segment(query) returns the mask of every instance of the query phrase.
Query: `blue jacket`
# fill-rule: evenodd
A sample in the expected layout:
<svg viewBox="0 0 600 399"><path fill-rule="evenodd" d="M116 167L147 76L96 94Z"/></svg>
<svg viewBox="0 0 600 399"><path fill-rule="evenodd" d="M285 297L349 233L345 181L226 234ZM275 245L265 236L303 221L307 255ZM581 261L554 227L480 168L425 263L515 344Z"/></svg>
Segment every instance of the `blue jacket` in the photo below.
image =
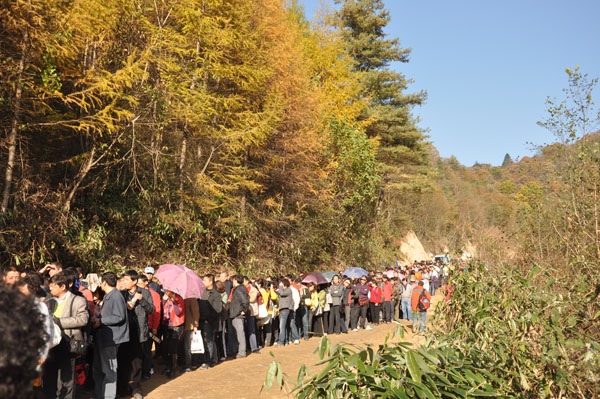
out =
<svg viewBox="0 0 600 399"><path fill-rule="evenodd" d="M113 288L104 298L100 319L100 326L96 331L95 340L102 346L114 345L124 343L129 341L129 326L125 299L119 290Z"/></svg>

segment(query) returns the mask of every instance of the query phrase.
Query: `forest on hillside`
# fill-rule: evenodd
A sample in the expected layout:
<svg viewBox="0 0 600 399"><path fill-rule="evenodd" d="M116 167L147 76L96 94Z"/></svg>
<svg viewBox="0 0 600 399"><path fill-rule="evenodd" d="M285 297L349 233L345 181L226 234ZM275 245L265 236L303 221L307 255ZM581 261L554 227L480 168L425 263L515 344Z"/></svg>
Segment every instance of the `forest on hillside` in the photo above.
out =
<svg viewBox="0 0 600 399"><path fill-rule="evenodd" d="M554 145L540 146L536 155L513 163L509 156L501 168L488 165L462 166L455 158L441 159L411 111L426 101L426 93L409 91L410 79L390 67L409 62L410 49L384 33L391 18L382 0L338 0L333 10L324 10L310 23L296 1L267 0L99 1L3 1L0 10L0 104L2 187L0 218L0 264L35 267L56 259L91 270L128 268L172 262L202 269L232 268L246 274L277 270L304 271L342 265L375 266L399 257L398 239L413 229L431 251L459 252L468 242L474 245L481 260L550 265L589 265L600 258L598 200L599 187L598 114L592 95L598 81L576 69L568 70L564 100L548 100L548 120L540 122L553 136Z"/></svg>
<svg viewBox="0 0 600 399"><path fill-rule="evenodd" d="M383 32L391 19L381 0L339 2L337 11L325 12L311 24L295 1L266 0L98 1L3 1L0 11L0 124L3 133L0 160L3 171L0 229L1 264L36 267L55 258L90 270L127 268L169 262L204 268L229 267L240 271L303 270L330 264L379 262L390 246L390 238L411 227L409 211L417 201L428 184L430 145L411 114L411 108L425 101L425 93L408 93L409 80L389 67L394 62L408 62L410 51Z"/></svg>
<svg viewBox="0 0 600 399"><path fill-rule="evenodd" d="M465 242L471 242L477 249L479 258L493 264L505 263L522 266L526 271L533 265L540 265L547 269L589 274L593 281L597 281L598 260L600 255L600 107L594 104L594 90L598 85L598 79L590 77L576 68L566 70L566 87L561 98L547 98L547 118L538 124L548 129L552 144L538 145L534 155L515 162L508 156L502 166L496 167L486 164L477 164L472 167L461 166L455 158L444 159L437 157L432 162L437 172L434 194L422 209L422 223L417 230L429 245L441 244L460 251Z"/></svg>

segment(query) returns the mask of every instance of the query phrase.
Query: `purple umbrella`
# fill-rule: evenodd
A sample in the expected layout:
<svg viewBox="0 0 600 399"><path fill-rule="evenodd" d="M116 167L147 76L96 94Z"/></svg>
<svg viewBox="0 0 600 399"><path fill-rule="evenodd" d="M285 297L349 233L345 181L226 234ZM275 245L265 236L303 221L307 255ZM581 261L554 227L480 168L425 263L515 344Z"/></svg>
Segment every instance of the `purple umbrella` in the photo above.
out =
<svg viewBox="0 0 600 399"><path fill-rule="evenodd" d="M311 282L317 285L326 284L328 283L328 281L321 273L317 272L312 272L305 275L302 281L304 283L309 283Z"/></svg>
<svg viewBox="0 0 600 399"><path fill-rule="evenodd" d="M184 266L180 265L165 264L160 266L155 276L161 283L164 289L169 290L179 295L184 299L191 298L200 298L205 289L205 287L200 277L197 276L194 271Z"/></svg>

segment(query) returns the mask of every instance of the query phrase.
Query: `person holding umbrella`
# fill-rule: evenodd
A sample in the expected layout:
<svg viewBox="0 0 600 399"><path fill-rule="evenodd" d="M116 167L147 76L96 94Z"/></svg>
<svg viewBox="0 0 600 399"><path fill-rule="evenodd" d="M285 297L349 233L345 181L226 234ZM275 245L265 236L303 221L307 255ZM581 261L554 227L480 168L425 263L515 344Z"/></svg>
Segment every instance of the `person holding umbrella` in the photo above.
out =
<svg viewBox="0 0 600 399"><path fill-rule="evenodd" d="M169 379L174 378L177 359L177 347L182 335L185 319L184 301L182 297L172 291L167 289L163 298L163 324L166 328L166 334L165 338L167 350L166 366L164 372Z"/></svg>
<svg viewBox="0 0 600 399"><path fill-rule="evenodd" d="M355 285L356 293L358 296L358 302L357 306L353 306L352 309L353 314L352 317L352 325L354 326L353 331L358 331L358 327L359 317L360 315L360 321L361 323L360 328L369 330L372 328L367 324L365 328L367 320L367 311L369 307L369 296L370 288L367 284L367 276L360 277L359 284Z"/></svg>

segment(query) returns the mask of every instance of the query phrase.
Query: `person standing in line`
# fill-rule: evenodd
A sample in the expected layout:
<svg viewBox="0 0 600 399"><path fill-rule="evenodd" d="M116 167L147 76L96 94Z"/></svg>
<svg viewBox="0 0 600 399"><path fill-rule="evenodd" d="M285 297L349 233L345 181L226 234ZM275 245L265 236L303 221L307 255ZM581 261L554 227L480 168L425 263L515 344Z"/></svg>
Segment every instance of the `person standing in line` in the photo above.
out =
<svg viewBox="0 0 600 399"><path fill-rule="evenodd" d="M70 399L74 397L74 381L76 356L71 353L69 342L73 339L84 341L84 336L82 330L88 324L89 314L85 297L74 295L69 289L69 276L61 272L56 274L50 279L49 288L52 297L45 300L51 314L61 331L63 338L58 345L51 349L44 365L43 384L43 395L48 399L58 398L63 399Z"/></svg>
<svg viewBox="0 0 600 399"><path fill-rule="evenodd" d="M189 372L198 368L197 360L195 361L197 357L191 353L191 344L193 336L198 330L200 317L198 299L196 298L186 298L184 301L184 325L183 342L184 372Z"/></svg>
<svg viewBox="0 0 600 399"><path fill-rule="evenodd" d="M126 393L131 390L134 399L142 399L141 385L143 354L143 345L148 339L148 317L154 310L154 305L150 292L138 286L139 274L134 270L128 270L122 277L124 288L121 293L126 302L129 327L129 341L122 344L119 349L118 354L119 379L117 390Z"/></svg>
<svg viewBox="0 0 600 399"><path fill-rule="evenodd" d="M292 292L292 309L290 309L290 313L289 317L290 323L290 328L291 338L288 340L294 342L294 344L299 344L300 334L300 329L298 328L297 319L296 315L300 306L301 299L300 298L299 286L293 281L292 276L288 276L287 278L290 283L290 288Z"/></svg>
<svg viewBox="0 0 600 399"><path fill-rule="evenodd" d="M155 271L153 267L149 266L144 269L144 276L146 277L147 281L147 285L149 289L153 290L159 294L160 296L164 295L163 289L159 282L155 281L154 278Z"/></svg>
<svg viewBox="0 0 600 399"><path fill-rule="evenodd" d="M102 274L100 289L105 293L100 312L95 312L100 315L92 321L95 332L93 368L95 398L115 399L117 391L117 373L118 369L117 358L118 346L129 341L129 326L126 303L122 294L116 289L117 277L112 271Z"/></svg>
<svg viewBox="0 0 600 399"><path fill-rule="evenodd" d="M382 291L377 283L376 279L371 280L370 297L370 307L373 324L378 325L379 323L379 313L382 301Z"/></svg>
<svg viewBox="0 0 600 399"><path fill-rule="evenodd" d="M184 300L181 296L167 289L163 298L163 324L165 327L165 337L167 354L166 357L166 364L164 372L169 379L172 379L175 375L177 363L177 353L178 345L183 333L185 318Z"/></svg>
<svg viewBox="0 0 600 399"><path fill-rule="evenodd" d="M287 345L289 336L288 331L288 320L290 313L293 308L293 302L292 291L290 287L290 281L286 278L282 278L279 284L279 341L274 345L279 346Z"/></svg>
<svg viewBox="0 0 600 399"><path fill-rule="evenodd" d="M401 295L403 291L403 286L398 278L394 277L392 280L393 291L392 294L392 321L395 323L399 323L400 315L402 311L401 302Z"/></svg>
<svg viewBox="0 0 600 399"><path fill-rule="evenodd" d="M299 307L296 313L297 326L302 326L301 335L305 340L309 340L309 321L308 323L310 300L310 293L307 287L302 282L300 278L296 278L296 282L300 296L300 302Z"/></svg>
<svg viewBox="0 0 600 399"><path fill-rule="evenodd" d="M342 323L344 324L346 331L353 329L351 322L352 307L354 306L355 298L354 287L353 287L350 279L345 278L343 282L344 289L343 294L342 301L344 321L343 319Z"/></svg>
<svg viewBox="0 0 600 399"><path fill-rule="evenodd" d="M138 280L138 285L140 288L148 290L151 296L154 308L152 312L147 316L149 333L155 336L158 336L158 329L160 325L161 317L161 306L162 304L160 294L152 289L148 285L148 277L144 274L140 274ZM148 380L154 372L152 362L152 349L153 339L147 339L142 345L143 354L142 359L142 380Z"/></svg>
<svg viewBox="0 0 600 399"><path fill-rule="evenodd" d="M246 339L244 325L244 320L248 312L249 306L249 297L246 289L243 285L243 276L237 275L232 278L232 290L229 299L229 318L234 331L230 332L235 334L235 338L237 338L237 349L238 347L236 358L243 358L247 356L246 347Z"/></svg>
<svg viewBox="0 0 600 399"><path fill-rule="evenodd" d="M392 320L392 314L393 308L392 304L393 298L393 292L394 288L392 283L389 279L385 274L383 277L383 321L386 323L390 323Z"/></svg>
<svg viewBox="0 0 600 399"><path fill-rule="evenodd" d="M216 365L219 361L219 356L216 342L216 338L219 328L220 319L223 308L223 304L221 295L215 287L215 278L213 274L205 274L202 279L205 286L205 290L199 300L200 325L205 345L205 352L203 355L203 361L200 368L205 369Z"/></svg>
<svg viewBox="0 0 600 399"><path fill-rule="evenodd" d="M319 289L313 282L308 283L308 288L311 294L310 305L309 325L311 326L311 335L316 336L322 336L324 331L323 315L323 311L325 304L326 297L325 290Z"/></svg>
<svg viewBox="0 0 600 399"><path fill-rule="evenodd" d="M354 321L353 325L354 325L353 331L358 331L359 325L359 317L360 319L360 328L363 329L371 330L370 326L367 322L367 312L369 305L369 299L370 289L367 283L367 276L360 277L359 283L355 286L358 303L357 306L353 307L354 311L354 315L352 318Z"/></svg>
<svg viewBox="0 0 600 399"><path fill-rule="evenodd" d="M411 304L412 290L414 287L416 279L413 274L411 277L411 284L408 283L406 279L402 279L402 286L401 301L402 319L409 321L412 320L412 306Z"/></svg>
<svg viewBox="0 0 600 399"><path fill-rule="evenodd" d="M248 277L244 276L244 286L248 294L249 304L249 308L248 313L245 318L245 331L248 337L248 340L250 347L252 353L259 353L259 349L257 340L256 327L256 318L258 315L258 299L259 293L258 289L254 286Z"/></svg>
<svg viewBox="0 0 600 399"><path fill-rule="evenodd" d="M431 296L427 290L425 290L423 281L419 281L418 286L412 290L411 302L413 314L413 332L417 331L418 320L420 317L420 328L418 328L421 332L425 331L426 319L426 314L431 300Z"/></svg>
<svg viewBox="0 0 600 399"><path fill-rule="evenodd" d="M338 275L334 275L332 279L332 283L329 289L329 293L331 296L332 301L330 309L329 329L328 333L333 334L331 333L340 334L341 332L341 308L343 300L344 288L340 283L340 279Z"/></svg>

